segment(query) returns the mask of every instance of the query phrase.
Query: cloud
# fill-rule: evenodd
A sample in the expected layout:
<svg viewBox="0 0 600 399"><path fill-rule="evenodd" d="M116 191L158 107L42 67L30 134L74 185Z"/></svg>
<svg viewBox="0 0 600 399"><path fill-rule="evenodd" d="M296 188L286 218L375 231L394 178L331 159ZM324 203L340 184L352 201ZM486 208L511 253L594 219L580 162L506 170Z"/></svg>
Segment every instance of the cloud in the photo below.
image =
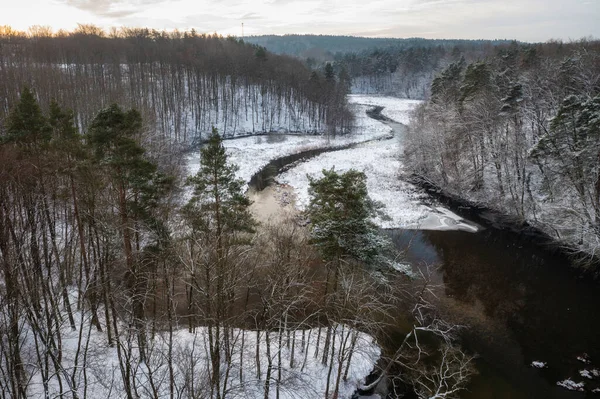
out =
<svg viewBox="0 0 600 399"><path fill-rule="evenodd" d="M117 19L127 17L138 13L145 8L165 1L163 0L63 0L64 4L71 6L83 11L86 11L94 15L111 19Z"/></svg>
<svg viewBox="0 0 600 399"><path fill-rule="evenodd" d="M264 17L255 13L247 13L243 15L238 19L245 20L255 20L264 19Z"/></svg>

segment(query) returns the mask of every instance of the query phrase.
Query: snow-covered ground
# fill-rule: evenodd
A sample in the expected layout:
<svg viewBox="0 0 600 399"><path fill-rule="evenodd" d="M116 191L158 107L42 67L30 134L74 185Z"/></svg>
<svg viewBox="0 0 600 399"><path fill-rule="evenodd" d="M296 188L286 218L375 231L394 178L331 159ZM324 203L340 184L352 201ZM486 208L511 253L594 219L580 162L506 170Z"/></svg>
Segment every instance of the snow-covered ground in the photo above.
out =
<svg viewBox="0 0 600 399"><path fill-rule="evenodd" d="M397 136L392 139L369 142L354 148L322 154L290 169L279 176L277 180L294 188L297 198L296 204L299 209L305 209L309 202L308 187L308 176L319 177L323 169L334 169L340 172L355 169L364 172L367 177L368 192L372 198L384 204L387 218L379 217L374 221L382 228L399 228L441 230L461 230L473 232L478 230L476 226L465 221L459 216L440 206L431 207L424 203L424 195L412 185L400 180L399 175L403 170L402 155L402 137ZM349 97L352 103L364 105L368 108L379 105L385 107L381 113L399 122L407 122L409 113L419 101L377 96L355 95ZM371 119L371 123L387 126L383 123Z"/></svg>
<svg viewBox="0 0 600 399"><path fill-rule="evenodd" d="M67 384L79 398L99 398L122 397L124 392L123 381L116 347L108 345L105 333L96 331L91 325L89 314L77 311L74 315L78 328L72 332L67 322L61 327L63 385ZM325 397L329 365L323 365L317 353L322 354L325 346L325 329L319 334L318 328L292 331L289 335L284 331L280 341L277 331L270 333L270 352L273 369L270 386L271 397L275 397L278 363L277 352L281 350L281 370L280 399ZM247 398L263 398L268 362L266 332L260 331L233 330L233 362L229 366L228 397ZM208 390L208 329L200 326L193 334L184 328L173 331L172 351L175 393L177 397L210 397ZM168 398L170 393L169 365L168 360L169 332L158 332L149 343L147 362L141 362L133 334L126 338L130 332L124 323L120 323L122 351L130 355L125 361L131 368L132 380L139 398ZM343 342L350 343L356 335L356 344L349 364L347 381L340 381L339 398L350 398L353 392L366 381L380 355L380 349L372 337L337 323L333 328L336 345L329 393L335 388L338 365L342 365L342 376L347 368L351 345L339 345ZM28 386L28 398L45 398L41 372L36 367L35 342L31 335L26 333L22 345L23 360L32 376ZM57 397L60 392L58 379L55 375L48 380L49 397ZM259 346L260 366L257 360L257 342ZM6 366L0 357L0 367ZM72 296L76 300L76 293L72 290Z"/></svg>
<svg viewBox="0 0 600 399"><path fill-rule="evenodd" d="M382 114L387 117L399 123L407 125L409 124L409 113L419 104L423 102L421 100L401 99L395 97L357 94L349 96L349 102L355 104L359 104L372 107L375 106L380 106L384 107Z"/></svg>
<svg viewBox="0 0 600 399"><path fill-rule="evenodd" d="M248 182L253 175L260 170L272 160L284 156L294 154L308 150L331 147L342 147L349 144L365 142L390 136L391 128L368 117L365 112L372 107L358 104L352 106L356 119L353 133L333 138L319 135L264 135L225 140L224 144L230 161L239 166L238 177ZM195 174L199 168L199 151L188 156L188 169L190 174Z"/></svg>
<svg viewBox="0 0 600 399"><path fill-rule="evenodd" d="M334 169L339 172L344 172L352 168L364 172L367 177L367 185L370 196L386 206L384 210L390 219L386 220L380 217L375 221L378 225L388 228L405 226L411 224L416 224L427 216L427 207L421 204L420 195L414 187L397 179L401 164L399 159L397 139L366 143L357 148L340 151L324 153L292 168L277 177L278 182L293 186L297 195L296 205L301 209L305 209L309 202L308 187L309 183L308 176L318 177L323 169Z"/></svg>
<svg viewBox="0 0 600 399"><path fill-rule="evenodd" d="M351 95L349 101L356 118L355 127L353 134L332 138L310 135L271 135L247 137L224 141L230 161L239 166L238 177L248 182L253 175L274 159L312 149L341 147L351 144L363 143L353 148L325 153L299 164L277 177L278 182L290 185L294 190L296 197L296 205L301 211L308 203L308 174L317 178L322 170L334 168L342 172L352 168L364 172L368 180L368 189L372 198L384 204L387 218L378 217L375 221L382 228L403 228L437 230L454 230L477 231L477 227L448 210L438 206L434 207L424 204L424 196L413 185L403 182L398 177L402 170L402 137L391 138L392 127L366 116L366 111L375 106L385 106L382 114L402 123L408 123L409 113L420 101L381 96ZM188 168L191 175L199 169L199 153L194 153L188 157Z"/></svg>

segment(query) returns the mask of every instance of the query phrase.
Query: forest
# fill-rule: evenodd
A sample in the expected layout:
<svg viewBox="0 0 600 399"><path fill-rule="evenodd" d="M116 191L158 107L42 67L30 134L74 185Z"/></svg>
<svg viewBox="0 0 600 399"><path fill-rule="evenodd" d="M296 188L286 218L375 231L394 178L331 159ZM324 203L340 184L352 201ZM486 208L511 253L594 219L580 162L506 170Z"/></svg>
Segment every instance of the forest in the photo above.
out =
<svg viewBox="0 0 600 399"><path fill-rule="evenodd" d="M476 60L459 59L447 65L432 81L430 99L417 109L413 117L407 138L406 158L415 174L432 182L447 191L512 216L516 223L529 224L539 228L572 250L592 257L596 255L600 242L600 42L583 40L570 43L555 42L533 45L511 44L494 48L491 54Z"/></svg>
<svg viewBox="0 0 600 399"><path fill-rule="evenodd" d="M423 218L444 212L432 207L401 177L424 181L447 193L508 215L517 227L535 226L589 261L600 246L600 41L530 44L516 42L362 38L299 35L243 39L198 33L130 28L103 30L93 25L80 25L72 33L33 27L27 33L0 26L0 399L8 398L299 398L348 398L386 386L392 394L431 398L458 398L476 373L476 355L463 347L463 317L488 319L442 295L452 268L442 276L432 264L412 266L381 231L386 209L368 193L367 176L376 167L386 172L376 186L408 193L392 193L393 200L415 209L395 209L397 216ZM253 212L247 183L231 160L238 150L223 143L245 142L266 154L237 157L257 165L278 150L290 156L296 151L337 150L335 163L367 163L363 171L333 166L306 177L306 208L285 218L266 221ZM410 125L389 126L366 115L379 98L354 96L350 93L388 94L425 101L386 99L391 115L410 116ZM341 50L330 62L303 60L275 52L301 54L310 46ZM507 312L525 305L526 286L507 281L519 304L506 304ZM479 228L455 215L445 224L472 229L453 233L476 234ZM198 156L198 170L191 173L191 156ZM570 376L560 375L560 382L570 386ZM271 53L272 40L283 47Z"/></svg>
<svg viewBox="0 0 600 399"><path fill-rule="evenodd" d="M331 85L332 80L311 72L299 60L269 53L262 47L247 44L236 38L185 32L169 32L132 28L114 29L108 33L92 25L81 25L74 31L53 33L41 27L33 28L29 34L0 26L0 120L5 119L24 84L34 88L44 107L53 99L76 112L78 128L86 128L97 111L115 102L139 110L147 123L153 126L158 136L167 136L170 141L189 144L207 137L214 125L225 137L275 131L324 133L347 130L351 122L346 107L344 85Z"/></svg>
<svg viewBox="0 0 600 399"><path fill-rule="evenodd" d="M388 370L405 369L394 384L411 387L425 395L438 390L461 390L472 373L471 357L455 345L456 328L440 319L428 298L428 277L416 283L382 265L391 262L382 255L388 244L370 220L380 206L368 198L364 173L356 171L339 174L333 170L312 182L311 228L307 231L293 219L260 224L249 210L250 202L223 145L223 137L236 134L227 118L234 116L260 124L253 133L271 132L265 122L298 115L324 135L347 132L353 120L345 105L349 83L327 66L324 74L306 69L300 62L233 39L203 35L124 30L107 34L87 25L74 32L45 36L42 30L28 36L5 28L0 38L3 103L0 128L0 398L99 397L151 398L304 397L351 397L380 359ZM382 336L400 307L414 315L414 326L396 352L383 354L374 337ZM199 173L189 175L183 150L202 139ZM436 337L433 353L430 358L419 339L423 335ZM440 361L451 371L431 378L428 370ZM179 123L188 116L194 124ZM374 269L382 279L372 278Z"/></svg>
<svg viewBox="0 0 600 399"><path fill-rule="evenodd" d="M262 46L277 54L285 54L305 58L307 53L313 49L318 49L333 56L340 56L346 54L358 54L382 50L437 47L450 48L457 46L476 46L486 43L506 43L506 40L470 40L446 39L402 38L383 38L348 36L332 35L307 35L289 34L287 35L271 35L249 36L244 39L248 42Z"/></svg>
<svg viewBox="0 0 600 399"><path fill-rule="evenodd" d="M323 68L326 63L330 62L338 74L345 71L352 80L352 93L384 94L402 98L425 99L430 96L430 84L435 75L448 64L462 57L469 61L474 61L493 53L495 47L510 44L511 40L464 40L409 38L402 39L394 38L372 38L345 36L311 35L294 35L272 36L249 36L245 41L262 46L276 53L292 55L304 60L308 66L316 69Z"/></svg>

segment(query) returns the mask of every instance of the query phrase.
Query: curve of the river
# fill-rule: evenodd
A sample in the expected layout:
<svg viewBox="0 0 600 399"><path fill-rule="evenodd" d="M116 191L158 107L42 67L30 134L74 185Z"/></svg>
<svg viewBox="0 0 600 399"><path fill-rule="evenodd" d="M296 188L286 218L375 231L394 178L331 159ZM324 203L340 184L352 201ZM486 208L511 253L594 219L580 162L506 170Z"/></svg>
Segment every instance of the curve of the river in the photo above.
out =
<svg viewBox="0 0 600 399"><path fill-rule="evenodd" d="M462 345L469 350L479 354L477 365L479 373L461 397L466 399L551 398L584 398L600 388L600 375L594 378L594 371L600 370L600 318L598 312L600 301L600 287L598 283L580 275L568 258L547 250L517 233L489 226L476 232L430 230L420 225L420 229L395 229L387 231L396 247L406 252L406 259L415 268L437 265L435 278L441 285L441 304L446 314L455 321L468 326L462 337ZM274 161L253 178L255 187L257 181L270 181L289 166L293 167L328 150L324 148L317 153L299 154ZM557 384L570 385L569 381L582 384L582 391L570 391ZM398 136L403 126L388 122ZM335 151L348 151L363 144L357 144ZM544 363L544 368L536 368L531 364L535 361Z"/></svg>

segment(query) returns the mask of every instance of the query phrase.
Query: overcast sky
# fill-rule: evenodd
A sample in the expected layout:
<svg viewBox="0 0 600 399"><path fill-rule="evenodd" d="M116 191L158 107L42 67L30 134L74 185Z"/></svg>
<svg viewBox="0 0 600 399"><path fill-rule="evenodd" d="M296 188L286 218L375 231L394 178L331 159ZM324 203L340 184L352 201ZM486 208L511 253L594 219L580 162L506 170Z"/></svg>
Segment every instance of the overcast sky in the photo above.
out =
<svg viewBox="0 0 600 399"><path fill-rule="evenodd" d="M55 29L73 29L77 23L91 23L106 28L113 26L145 27L171 30L176 28L182 30L194 28L199 32L241 35L241 25L243 21L245 34L268 34L303 33L370 36L375 37L395 37L515 39L525 41L546 41L550 39L568 40L591 36L600 39L600 0L302 0L57 0L0 0L0 25L10 25L23 31L32 25L48 25Z"/></svg>

